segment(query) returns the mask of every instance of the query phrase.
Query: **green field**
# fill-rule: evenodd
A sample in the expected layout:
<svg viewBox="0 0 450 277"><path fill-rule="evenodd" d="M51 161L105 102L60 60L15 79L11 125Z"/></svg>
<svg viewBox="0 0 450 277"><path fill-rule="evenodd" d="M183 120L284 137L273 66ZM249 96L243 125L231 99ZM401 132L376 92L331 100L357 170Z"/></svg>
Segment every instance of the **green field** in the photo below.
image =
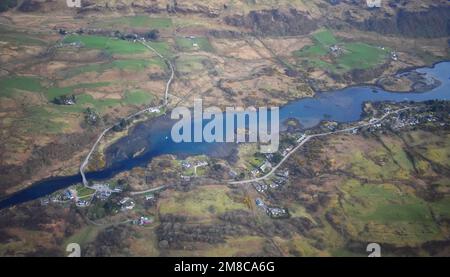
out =
<svg viewBox="0 0 450 277"><path fill-rule="evenodd" d="M77 243L81 245L82 246L86 246L89 242L94 241L99 232L104 228L102 227L95 226L89 225L87 225L81 229L76 231L76 233L69 237L65 240L64 245L68 245L70 243Z"/></svg>
<svg viewBox="0 0 450 277"><path fill-rule="evenodd" d="M177 60L176 61L176 67L178 72L186 74L190 74L204 70L204 67L203 62L206 58L202 56L179 56Z"/></svg>
<svg viewBox="0 0 450 277"><path fill-rule="evenodd" d="M374 46L361 42L345 42L337 39L330 30L322 30L312 35L314 44L306 47L293 53L301 60L304 61L310 66L316 67L331 71L335 73L344 73L354 69L369 69L385 62L389 54L389 50ZM336 57L331 54L330 46L337 45L342 49L342 53Z"/></svg>
<svg viewBox="0 0 450 277"><path fill-rule="evenodd" d="M444 198L437 201L431 203L431 207L435 215L438 219L442 219L449 220L450 218L450 197L444 197Z"/></svg>
<svg viewBox="0 0 450 277"><path fill-rule="evenodd" d="M40 106L36 106L32 107L25 107L25 120L15 120L15 127L19 130L33 133L34 134L43 134L45 133L50 134L54 134L62 132L67 125L66 123L59 121L60 115L57 111L47 108Z"/></svg>
<svg viewBox="0 0 450 277"><path fill-rule="evenodd" d="M88 48L102 50L106 51L111 54L134 54L143 53L146 51L148 51L147 48L140 43L135 43L128 41L115 38L111 38L107 37L90 35L70 35L64 39L65 44L66 43L80 42L83 46Z"/></svg>
<svg viewBox="0 0 450 277"><path fill-rule="evenodd" d="M357 182L349 182L346 188L350 192L349 199L345 206L349 214L356 218L366 221L375 221L383 223L388 223L401 221L414 222L431 222L432 218L426 202L406 192L404 192L392 185L378 185L368 184L362 185Z"/></svg>
<svg viewBox="0 0 450 277"><path fill-rule="evenodd" d="M403 245L413 245L435 239L441 239L439 227L434 220L428 202L416 196L406 188L405 189L389 184L362 184L355 180L350 180L342 186L342 191L345 196L341 202L342 208L341 212L345 219L342 223L348 231L360 239L368 240L375 239L379 242L386 242ZM436 204L436 210L441 211L448 208L448 204L444 203Z"/></svg>
<svg viewBox="0 0 450 277"><path fill-rule="evenodd" d="M249 162L251 166L255 168L259 168L262 164L263 166L264 161L264 157L257 155L252 155L254 156L250 157Z"/></svg>
<svg viewBox="0 0 450 277"><path fill-rule="evenodd" d="M322 30L312 35L314 44L310 46L307 46L300 50L295 52L296 55L300 57L319 58L329 53L329 47L337 43L336 39L330 30Z"/></svg>
<svg viewBox="0 0 450 277"><path fill-rule="evenodd" d="M72 43L77 42L81 43L83 47L94 49L103 50L110 54L115 55L113 54L126 55L139 54L152 51L139 42L134 42L110 37L91 35L69 35L64 40L65 43ZM171 53L169 45L165 42L159 41L147 41L146 43L157 51L164 56L169 57Z"/></svg>
<svg viewBox="0 0 450 277"><path fill-rule="evenodd" d="M154 66L158 67L162 69L166 69L167 67L163 60L157 57L146 60L128 59L120 60L115 60L111 62L105 63L90 64L77 67L69 69L61 73L67 78L70 78L80 74L92 72L102 73L108 70L117 69L121 70L138 71Z"/></svg>
<svg viewBox="0 0 450 277"><path fill-rule="evenodd" d="M187 38L183 38L179 37L180 38L176 38L176 44L178 48L182 51L192 51L197 50L209 52L213 52L214 50L208 39L204 37Z"/></svg>
<svg viewBox="0 0 450 277"><path fill-rule="evenodd" d="M75 105L65 106L52 105L47 108L36 106L27 109L27 122L34 122L34 117L39 121L46 119L50 124L51 122L50 117L58 117L58 114L63 113L76 113L81 112L87 107L93 107L101 111L106 108L116 106L122 104L138 105L147 104L152 100L152 95L141 91L135 91L126 93L124 99L95 99L90 95L82 93L77 95L76 90L81 89L91 89L110 86L110 82L87 83L66 87L52 87L47 89L41 86L39 79L28 77L17 77L15 78L0 80L0 85L2 85L2 96L11 96L22 91L42 93L49 101L53 101L57 97L65 95L76 94L77 103Z"/></svg>
<svg viewBox="0 0 450 277"><path fill-rule="evenodd" d="M86 107L91 107L101 112L108 108L110 108L121 105L142 105L150 103L153 97L152 95L146 92L142 91L134 91L130 92L126 92L124 97L121 99L110 99L106 98L102 99L94 99L91 95L87 94L78 94L76 97L76 104L69 106L55 106L55 108L61 111L70 112L80 112L84 111ZM64 91L68 88L62 88L60 92Z"/></svg>
<svg viewBox="0 0 450 277"><path fill-rule="evenodd" d="M67 121L67 117L82 113L87 107L91 107L101 112L106 109L121 105L133 105L137 106L150 104L154 96L151 93L137 90L125 92L123 99L110 99L106 98L100 99L96 99L89 94L83 93L83 89L92 89L110 86L112 84L108 82L88 83L83 83L72 86L64 87L55 87L45 88L42 84L43 80L36 77L31 77L18 76L0 79L0 97L9 97L13 98L29 94L34 93L44 96L48 101L49 105L28 105L23 107L24 118L8 118L6 122L10 122L19 132L30 132L42 134L48 134L61 133L68 126ZM57 97L73 94L76 95L76 104L68 106L56 105L49 103ZM123 66L138 66L144 64L125 61Z"/></svg>
<svg viewBox="0 0 450 277"><path fill-rule="evenodd" d="M154 58L156 59L148 60L117 60L112 62L113 67L118 68L124 70L136 70L134 71L142 70L153 65L161 68L165 68L166 64L159 58Z"/></svg>
<svg viewBox="0 0 450 277"><path fill-rule="evenodd" d="M381 146L373 149L367 152L359 151L357 150L350 154L351 156L349 164L350 168L349 169L352 173L358 176L364 176L371 180L389 180L393 178L400 179L409 179L414 170L413 166L406 153L399 145L386 143L386 146L389 147L392 152L388 153ZM384 165L375 162L382 160Z"/></svg>
<svg viewBox="0 0 450 277"><path fill-rule="evenodd" d="M146 44L147 44L153 48L166 58L170 58L172 54L169 44L165 42L160 41L154 42L156 41L147 41ZM147 48L146 49L148 51L152 51Z"/></svg>
<svg viewBox="0 0 450 277"><path fill-rule="evenodd" d="M5 97L12 97L16 93L20 93L20 91L41 92L43 89L39 78L35 77L15 76L17 77L8 77L0 79L0 96Z"/></svg>
<svg viewBox="0 0 450 277"><path fill-rule="evenodd" d="M202 217L208 217L212 215L223 213L227 211L243 209L248 209L244 204L233 201L227 194L229 189L225 187L216 186L214 187L204 187L196 189L193 191L180 193L176 192L168 198L161 201L160 208L160 214L185 214L189 216Z"/></svg>
<svg viewBox="0 0 450 277"><path fill-rule="evenodd" d="M60 133L66 125L65 121L57 120L60 116L59 112L51 108L37 105L25 105L23 108L23 115L25 119L15 118L8 119L19 132L48 133ZM0 85L1 89L0 94L1 97L9 97L14 98L19 96L24 97L28 94L45 94L45 89L41 83L42 80L36 77L15 76L17 77L12 77L0 79Z"/></svg>
<svg viewBox="0 0 450 277"><path fill-rule="evenodd" d="M149 93L144 91L141 91L137 90L139 91L126 92L124 102L127 104L132 105L136 105L149 104L154 96Z"/></svg>
<svg viewBox="0 0 450 277"><path fill-rule="evenodd" d="M330 46L337 43L337 41L333 34L330 30L324 29L326 30L322 30L314 34L313 33L313 37L320 45L329 46Z"/></svg>
<svg viewBox="0 0 450 277"><path fill-rule="evenodd" d="M11 26L1 24L0 29L0 41L10 43L16 46L24 46L28 45L37 46L46 46L49 42L44 39L40 38L37 34L29 33L28 32L16 29Z"/></svg>
<svg viewBox="0 0 450 277"><path fill-rule="evenodd" d="M1 33L0 37L0 41L3 41L11 43L18 46L31 45L43 46L47 45L47 42L34 36L26 34L26 33L13 32L9 32L7 33Z"/></svg>
<svg viewBox="0 0 450 277"><path fill-rule="evenodd" d="M90 89L109 86L111 84L108 82L99 82L97 83L90 83L78 84L73 86L65 87L52 87L46 90L44 94L47 98L50 102L51 101L56 97L58 97L64 95L72 94L74 93L76 89Z"/></svg>
<svg viewBox="0 0 450 277"><path fill-rule="evenodd" d="M83 185L79 185L75 187L75 188L77 192L77 196L80 198L86 197L91 195L96 192L95 191L95 190L88 188Z"/></svg>
<svg viewBox="0 0 450 277"><path fill-rule="evenodd" d="M348 43L344 44L344 49L349 52L338 58L338 64L348 70L355 69L367 69L379 64L386 59L388 52L378 47L376 47L363 43Z"/></svg>

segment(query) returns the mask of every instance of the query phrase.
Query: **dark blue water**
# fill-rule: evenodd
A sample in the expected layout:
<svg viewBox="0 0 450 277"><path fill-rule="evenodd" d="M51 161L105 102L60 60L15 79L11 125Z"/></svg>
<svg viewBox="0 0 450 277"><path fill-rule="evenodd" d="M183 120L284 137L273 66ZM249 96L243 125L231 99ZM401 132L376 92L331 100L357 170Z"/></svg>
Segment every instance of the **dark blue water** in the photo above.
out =
<svg viewBox="0 0 450 277"><path fill-rule="evenodd" d="M303 99L289 103L280 109L280 123L289 118L297 118L304 128L311 128L325 119L340 122L350 122L359 120L361 116L363 103L369 101L375 102L380 101L390 101L394 102L411 101L421 102L428 100L450 100L450 62L437 63L433 68L422 68L415 71L427 74L441 82L440 86L428 92L422 93L404 93L388 92L379 88L368 86L352 87L336 91L319 93L313 98ZM196 155L203 154L221 157L227 155L233 146L225 143L174 143L170 138L170 133L173 122L164 117L159 120L138 124L128 136L120 140L109 148L106 155L108 163L107 168L101 171L87 173L88 180L103 180L111 178L120 172L126 171L138 166L144 166L153 158L164 154L187 155ZM38 182L0 202L0 209L12 206L48 195L56 191L81 182L81 175L53 178ZM142 155L134 157L130 154L138 151L145 148Z"/></svg>

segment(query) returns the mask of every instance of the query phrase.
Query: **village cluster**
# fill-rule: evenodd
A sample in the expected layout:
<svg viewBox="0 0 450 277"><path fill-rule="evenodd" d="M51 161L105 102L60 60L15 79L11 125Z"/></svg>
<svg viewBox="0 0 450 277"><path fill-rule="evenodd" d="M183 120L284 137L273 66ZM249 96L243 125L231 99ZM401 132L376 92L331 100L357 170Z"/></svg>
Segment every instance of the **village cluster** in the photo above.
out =
<svg viewBox="0 0 450 277"><path fill-rule="evenodd" d="M369 127L366 127L365 130L369 132L383 132L384 129L397 130L407 128L413 128L418 125L430 123L435 123L439 122L439 126L443 127L449 124L444 118L440 118L435 112L429 110L425 110L420 112L416 110L415 112L404 111L400 113L394 115L382 122L375 123ZM383 112L387 113L393 110L391 107L384 107Z"/></svg>
<svg viewBox="0 0 450 277"><path fill-rule="evenodd" d="M445 114L433 112L429 107L420 107L416 109L405 110L397 113L392 113L399 108L385 102L380 110L384 114L393 114L382 122L375 118L369 119L370 125L365 127L350 129L349 133L354 135L361 131L371 133L379 131L383 132L383 128L394 130L405 128L413 128L419 124L438 123L440 127L449 126L450 113ZM258 193L263 194L270 189L276 189L286 184L289 178L289 171L276 172L274 177L251 183ZM254 203L272 218L283 218L289 216L288 210L284 208L266 205L261 198L257 198ZM273 167L270 161L273 157L273 154L267 154L264 161L261 166L252 170L253 177L256 177L263 173L265 173ZM325 131L338 131L340 126L337 122L329 121L323 121L320 129L325 129ZM280 151L284 158L295 146L291 145ZM305 133L296 140L299 142L305 138Z"/></svg>
<svg viewBox="0 0 450 277"><path fill-rule="evenodd" d="M344 54L344 50L340 45L336 44L329 46L329 50L330 54L337 58L338 57ZM397 52L395 51L391 51L390 53L390 57L392 61L398 61L399 58ZM378 47L382 50L385 50L385 47L382 46Z"/></svg>
<svg viewBox="0 0 450 277"><path fill-rule="evenodd" d="M113 186L107 183L103 184L97 183L90 186L92 187L87 188L81 185L74 186L61 192L54 193L52 196L45 198L41 199L41 203L45 205L51 202L54 203L74 203L78 207L87 207L91 204L94 199L98 199L100 201L104 201L108 200L113 193L119 194L123 192L123 186L119 185ZM124 206L125 210L129 206Z"/></svg>
<svg viewBox="0 0 450 277"><path fill-rule="evenodd" d="M308 131L308 134L318 132L333 132L346 127L351 135L359 132L370 133L388 130L396 130L404 128L413 128L417 125L422 124L438 124L443 127L449 125L450 113L434 112L433 105L413 106L400 112L395 112L399 107L389 103L383 103L375 109L381 114L392 114L382 122L374 117L366 121L371 125L352 128L353 122L349 125L344 125L331 121L323 121L320 126L313 131ZM71 203L81 208L89 207L93 201L108 201L114 193L118 195L123 194L124 188L124 184L119 182L118 184L96 183L89 187L78 185L56 193L48 197L41 199L41 204L46 205L51 202L60 204ZM258 178L271 171L279 163L279 159L285 157L293 150L296 145L295 143L299 143L306 138L306 133L296 133L290 135L296 140L291 140L287 143L283 143L278 152L273 154L266 154L255 163L250 171L252 178ZM267 191L277 189L289 183L289 169L277 169L274 174L267 178L260 178L260 181L255 181L251 183L255 190L264 197ZM202 175L197 172L201 168L209 165L207 158L197 157L179 161L182 171L179 175L183 181L189 181L194 177L198 177ZM255 199L256 206L260 208L269 216L273 218L284 218L289 216L288 210L282 207L277 207L271 204L265 204L262 198ZM135 209L136 204L131 197L125 196L116 201L118 211L125 212ZM134 224L141 225L147 225L152 220L145 216L141 216L133 221ZM153 193L148 193L144 195L145 201L154 201L155 197ZM230 168L230 176L238 179L238 175L234 170ZM274 157L278 155L278 159Z"/></svg>
<svg viewBox="0 0 450 277"><path fill-rule="evenodd" d="M264 201L259 198L258 197L255 201L256 205L265 212L266 212L266 214L273 218L285 218L289 216L288 210L284 208L278 207L269 206L264 203Z"/></svg>
<svg viewBox="0 0 450 277"><path fill-rule="evenodd" d="M183 181L190 181L192 177L198 177L199 173L198 172L198 168L208 166L208 162L206 161L199 161L193 162L186 160L185 160L181 162L181 165L184 171L183 173L180 173L180 176Z"/></svg>
<svg viewBox="0 0 450 277"><path fill-rule="evenodd" d="M263 194L270 189L276 189L284 185L288 182L289 176L289 170L283 170L285 171L275 173L275 176L267 180L263 180L261 181L252 183L253 186L258 193ZM268 215L273 218L283 218L289 216L287 209L279 207L271 206L266 205L262 199L258 198L255 200L255 204L264 211Z"/></svg>
<svg viewBox="0 0 450 277"><path fill-rule="evenodd" d="M85 208L91 207L94 201L98 201L102 202L109 201L113 194L122 194L124 189L124 185L111 185L107 183L103 184L97 183L90 186L92 187L87 188L82 185L78 185L55 193L49 197L43 198L40 200L42 205L47 205L51 203L64 204L75 204L76 207ZM137 203L130 197L124 196L116 203L118 207L117 212L127 212L135 209ZM125 221L135 225L144 226L153 223L153 217L146 215L140 215L135 218ZM151 192L144 195L145 202L153 201L156 197Z"/></svg>

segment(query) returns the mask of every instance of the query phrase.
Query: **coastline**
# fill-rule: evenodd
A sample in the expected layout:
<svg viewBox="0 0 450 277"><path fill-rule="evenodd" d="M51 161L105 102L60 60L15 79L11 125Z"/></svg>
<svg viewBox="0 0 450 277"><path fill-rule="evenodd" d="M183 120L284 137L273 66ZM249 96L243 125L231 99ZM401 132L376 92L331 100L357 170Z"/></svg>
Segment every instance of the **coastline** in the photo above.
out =
<svg viewBox="0 0 450 277"><path fill-rule="evenodd" d="M382 88L384 87L376 83L372 83L362 82L364 83L351 84L353 85L346 86L342 88L334 90L315 90L314 93L330 93L342 90L358 87L363 87L380 89L390 93L416 93L415 91L411 90L405 91L401 91L403 92ZM416 71L416 70L426 68L431 69L435 68L438 64L450 62L450 59L446 59L444 60L438 61L429 66L428 65L420 66L413 66L401 69L397 71L393 74L390 76L397 76L397 75L409 72ZM422 92L426 94L427 91Z"/></svg>

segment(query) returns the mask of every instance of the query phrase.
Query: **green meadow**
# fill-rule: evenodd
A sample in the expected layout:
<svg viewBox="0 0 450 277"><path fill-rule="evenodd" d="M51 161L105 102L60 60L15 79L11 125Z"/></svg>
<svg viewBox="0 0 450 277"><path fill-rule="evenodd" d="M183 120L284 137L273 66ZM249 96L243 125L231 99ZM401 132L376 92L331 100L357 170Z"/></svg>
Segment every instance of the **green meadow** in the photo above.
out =
<svg viewBox="0 0 450 277"><path fill-rule="evenodd" d="M70 35L64 39L65 44L66 43L80 42L85 47L93 49L104 50L111 54L136 54L143 53L148 50L140 43L135 43L128 41L119 39L100 36L90 35Z"/></svg>
<svg viewBox="0 0 450 277"><path fill-rule="evenodd" d="M354 151L353 153L349 153L350 156L349 169L352 173L358 176L364 176L370 180L389 180L393 178L400 179L408 179L413 172L413 167L410 161L407 159L406 154L403 149L391 147L393 150L397 151L394 156L389 155L381 149L375 149L367 153L360 151ZM383 165L378 164L373 160L383 160Z"/></svg>
<svg viewBox="0 0 450 277"><path fill-rule="evenodd" d="M147 41L146 44L147 44L153 48L162 55L167 58L169 58L173 55L172 54L169 44L167 42L157 41ZM151 51L147 48L146 49L147 51Z"/></svg>
<svg viewBox="0 0 450 277"><path fill-rule="evenodd" d="M96 99L87 94L79 94L75 97L77 101L75 105L65 106L52 104L48 106L43 106L27 107L26 112L26 120L22 120L16 121L17 127L28 132L43 133L61 133L67 125L65 122L66 116L72 116L83 113L88 106L100 112L106 111L104 110L122 105L140 105L149 104L153 97L151 94L139 91L126 92L126 93L123 99Z"/></svg>
<svg viewBox="0 0 450 277"><path fill-rule="evenodd" d="M12 97L16 93L20 93L20 91L24 91L37 92L43 91L43 88L40 82L39 78L35 77L17 76L9 77L0 79L0 96L5 97Z"/></svg>
<svg viewBox="0 0 450 277"><path fill-rule="evenodd" d="M10 78L6 78L0 79L0 96L5 97L14 97L15 94L19 94L22 92L29 92L43 94L49 102L56 98L64 95L77 94L77 101L76 105L64 107L70 110L79 105L83 105L91 103L95 106L103 108L109 106L113 106L121 103L133 105L147 104L151 101L152 95L146 92L137 90L138 91L126 92L123 100L117 99L105 99L95 100L89 95L82 93L78 95L75 90L82 89L92 89L110 86L111 82L83 83L66 87L55 87L46 88L42 86L39 78L33 77L14 77Z"/></svg>
<svg viewBox="0 0 450 277"><path fill-rule="evenodd" d="M15 44L15 45L19 46L28 45L32 45L43 46L47 45L47 42L32 35L30 35L25 33L13 32L8 32L6 33L1 33L0 37L0 41L4 41Z"/></svg>
<svg viewBox="0 0 450 277"><path fill-rule="evenodd" d="M206 58L202 56L179 56L176 61L176 65L178 72L185 74L190 74L204 70L204 67L203 62Z"/></svg>
<svg viewBox="0 0 450 277"><path fill-rule="evenodd" d="M388 223L402 221L415 222L413 221L426 222L432 222L432 217L425 201L408 192L404 192L394 185L386 184L379 185L371 184L361 184L354 180L346 184L345 190L349 192L347 200L349 200L344 207L349 214L356 218L366 221L374 221L382 223Z"/></svg>
<svg viewBox="0 0 450 277"><path fill-rule="evenodd" d="M67 123L58 120L61 116L58 112L53 109L48 108L41 106L31 106L24 109L25 116L24 120L19 119L15 121L15 126L17 129L36 134L40 134L45 133L50 134L54 134L62 132L65 127L67 127Z"/></svg>
<svg viewBox="0 0 450 277"><path fill-rule="evenodd" d="M405 187L388 184L362 184L356 180L350 180L341 186L341 191L344 195L341 204L342 213L345 219L342 223L348 231L360 239L367 240L373 240L403 245L415 245L430 240L441 239L439 227L434 220L429 203L413 194ZM435 205L436 211L445 214L444 209L448 208L448 203L444 202Z"/></svg>
<svg viewBox="0 0 450 277"><path fill-rule="evenodd" d="M15 46L34 45L40 46L44 46L48 44L48 41L45 40L38 37L38 36L39 35L26 32L26 31L13 28L12 27L5 24L0 26L0 41L2 41L14 44Z"/></svg>
<svg viewBox="0 0 450 277"><path fill-rule="evenodd" d="M149 93L144 91L136 90L138 91L126 92L125 95L124 101L126 104L133 105L138 105L149 104L151 101L153 97L152 94Z"/></svg>
<svg viewBox="0 0 450 277"><path fill-rule="evenodd" d="M77 185L75 188L77 192L77 196L80 198L86 197L91 195L95 193L95 190L93 189L88 188L83 185Z"/></svg>
<svg viewBox="0 0 450 277"><path fill-rule="evenodd" d="M338 42L331 31L326 29L313 34L313 38L321 45L328 46L330 46L337 43Z"/></svg>
<svg viewBox="0 0 450 277"><path fill-rule="evenodd" d="M389 50L378 47L361 42L347 42L338 40L330 30L325 29L315 33L312 37L314 42L314 45L307 46L300 50L293 52L300 60L306 61L308 65L317 67L337 73L344 73L354 69L369 69L383 63L388 58ZM330 46L337 45L342 49L342 53L336 57L333 57L330 53Z"/></svg>
<svg viewBox="0 0 450 277"><path fill-rule="evenodd" d="M97 83L86 83L78 84L73 86L65 87L52 87L48 89L44 92L44 94L49 101L52 101L55 97L59 97L64 95L73 94L74 94L76 89L90 89L109 86L112 83L106 82L99 82Z"/></svg>
<svg viewBox="0 0 450 277"><path fill-rule="evenodd" d="M105 63L89 64L69 69L61 73L67 78L70 78L80 74L92 72L102 73L106 71L114 69L134 71L144 70L145 69L154 66L164 69L168 68L167 67L163 60L158 57L152 59L140 60L136 59L114 60L115 61Z"/></svg>
<svg viewBox="0 0 450 277"><path fill-rule="evenodd" d="M174 195L161 201L160 210L160 214L177 214L181 213L189 216L201 218L209 217L216 214L220 214L228 211L237 210L244 210L248 208L242 203L236 202L228 196L229 189L220 187L203 187L187 193L182 193L174 192Z"/></svg>
<svg viewBox="0 0 450 277"><path fill-rule="evenodd" d="M68 126L66 122L67 118L81 113L88 107L93 108L100 112L102 112L109 108L121 105L128 105L139 106L148 104L153 100L153 95L147 92L138 90L125 92L123 99L108 99L107 97L102 99L96 99L89 94L83 93L82 89L93 89L112 85L109 82L85 83L67 87L55 87L45 88L42 84L40 79L36 77L30 77L18 76L0 79L0 97L6 97L13 98L31 93L35 93L43 96L48 100L48 104L40 105L29 105L23 107L24 118L11 118L6 120L11 121L14 127L21 132L45 133L49 134L60 133ZM76 94L76 105L65 106L52 104L51 101L58 96Z"/></svg>
<svg viewBox="0 0 450 277"><path fill-rule="evenodd" d="M192 51L197 50L209 52L213 52L214 50L208 39L204 37L186 38L178 37L180 38L176 38L176 44L178 48L182 51Z"/></svg>
<svg viewBox="0 0 450 277"><path fill-rule="evenodd" d="M88 94L80 94L76 95L76 104L69 106L56 106L56 108L60 110L64 110L68 112L82 112L88 107L94 108L101 112L106 109L121 105L140 105L149 104L153 97L151 94L141 91L134 91L130 92L126 92L124 98L120 99L113 99L109 98L97 99Z"/></svg>
<svg viewBox="0 0 450 277"><path fill-rule="evenodd" d="M387 57L388 51L382 49L378 47L376 47L363 43L358 42L356 43L348 43L344 44L344 49L349 52L338 58L338 64L342 66L348 70L357 68L358 69L367 69L373 67L378 64L384 61Z"/></svg>
<svg viewBox="0 0 450 277"><path fill-rule="evenodd" d="M103 50L110 54L126 55L139 54L149 51L152 51L139 42L135 42L114 38L101 36L91 35L70 35L64 39L64 43L70 43L77 42L81 43L84 47L88 48L93 49ZM164 56L170 56L171 53L169 45L165 42L157 41L148 41L147 44L152 47L157 51Z"/></svg>
<svg viewBox="0 0 450 277"><path fill-rule="evenodd" d="M450 219L450 197L444 197L444 198L431 203L431 207L437 219L441 219L448 220Z"/></svg>

